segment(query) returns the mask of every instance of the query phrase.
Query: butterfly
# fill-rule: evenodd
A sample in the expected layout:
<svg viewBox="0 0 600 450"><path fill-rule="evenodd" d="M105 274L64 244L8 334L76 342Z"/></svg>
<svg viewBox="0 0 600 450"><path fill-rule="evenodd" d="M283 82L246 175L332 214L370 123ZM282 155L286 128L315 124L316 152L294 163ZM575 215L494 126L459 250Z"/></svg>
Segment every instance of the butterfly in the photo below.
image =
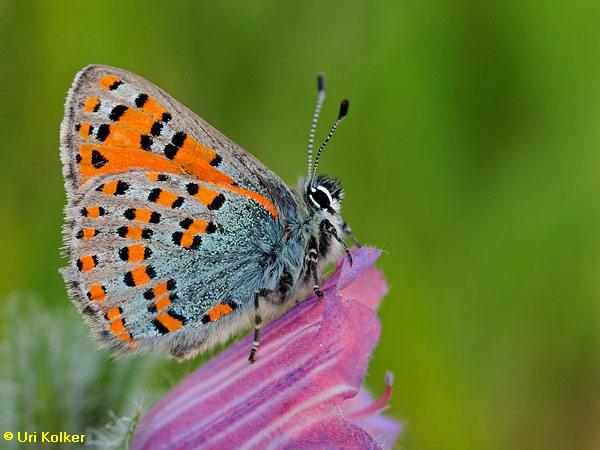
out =
<svg viewBox="0 0 600 450"><path fill-rule="evenodd" d="M293 190L266 166L152 83L127 71L94 64L78 72L67 97L60 136L62 165L67 198L63 231L64 251L70 262L61 271L73 301L102 345L119 353L160 348L182 360L220 344L254 320L254 339L248 360L254 362L260 340L260 330L265 311L285 304L312 287L317 296L322 297L319 282L325 264L341 256L351 258L344 237L355 237L339 213L343 192L338 180L317 174L319 157L349 109L347 99L341 103L339 116L313 159L313 144L318 117L325 97L324 78L318 77L318 97L309 136L308 171Z"/></svg>

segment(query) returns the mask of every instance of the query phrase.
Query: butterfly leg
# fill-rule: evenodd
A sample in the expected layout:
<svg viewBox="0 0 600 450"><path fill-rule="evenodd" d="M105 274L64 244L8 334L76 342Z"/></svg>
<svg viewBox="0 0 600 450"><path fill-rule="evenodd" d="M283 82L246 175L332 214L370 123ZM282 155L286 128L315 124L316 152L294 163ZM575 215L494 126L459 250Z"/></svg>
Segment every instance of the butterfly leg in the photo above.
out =
<svg viewBox="0 0 600 450"><path fill-rule="evenodd" d="M260 298L266 298L275 292L271 290L263 288L255 291L254 296L255 319L254 340L252 345L250 354L248 359L250 363L254 363L256 358L256 354L258 350L260 343L260 332L262 325L262 318L260 314L259 308L260 304Z"/></svg>
<svg viewBox="0 0 600 450"><path fill-rule="evenodd" d="M344 222L342 226L342 229L345 235L349 236L357 247L362 247L361 243L358 239L353 233L349 225L345 222Z"/></svg>
<svg viewBox="0 0 600 450"><path fill-rule="evenodd" d="M310 242L307 251L305 259L308 268L308 272L312 278L313 284L313 290L315 294L318 298L322 298L324 295L320 289L320 285L318 277L317 269L318 257L318 249L316 239L312 238Z"/></svg>
<svg viewBox="0 0 600 450"><path fill-rule="evenodd" d="M351 266L353 261L351 254L347 245L343 239L339 236L335 227L329 220L326 219L321 222L320 227L323 232L327 233L337 241L341 245L345 252L349 262Z"/></svg>

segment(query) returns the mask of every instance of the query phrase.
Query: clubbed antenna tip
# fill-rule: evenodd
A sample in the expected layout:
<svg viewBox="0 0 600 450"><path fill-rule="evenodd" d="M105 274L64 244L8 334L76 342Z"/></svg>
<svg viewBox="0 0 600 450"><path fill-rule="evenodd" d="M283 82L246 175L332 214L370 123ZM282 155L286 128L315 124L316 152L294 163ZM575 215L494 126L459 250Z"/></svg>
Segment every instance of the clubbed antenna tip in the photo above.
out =
<svg viewBox="0 0 600 450"><path fill-rule="evenodd" d="M318 92L324 92L325 90L325 77L323 74L319 74L317 78L317 82Z"/></svg>
<svg viewBox="0 0 600 450"><path fill-rule="evenodd" d="M340 108L338 116L338 120L340 120L344 118L347 115L349 107L349 102L347 99L343 99L340 105Z"/></svg>

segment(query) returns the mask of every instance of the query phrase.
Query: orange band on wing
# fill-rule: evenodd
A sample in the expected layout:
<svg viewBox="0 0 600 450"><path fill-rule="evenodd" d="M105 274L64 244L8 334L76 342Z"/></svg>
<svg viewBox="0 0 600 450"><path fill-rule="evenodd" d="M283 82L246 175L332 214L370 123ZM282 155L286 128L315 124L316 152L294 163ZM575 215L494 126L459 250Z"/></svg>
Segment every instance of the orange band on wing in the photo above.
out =
<svg viewBox="0 0 600 450"><path fill-rule="evenodd" d="M97 264L97 258L93 255L87 255L89 256L84 256L78 259L77 264L78 267L81 272L86 272L95 268Z"/></svg>
<svg viewBox="0 0 600 450"><path fill-rule="evenodd" d="M94 284L90 286L88 293L88 298L92 301L103 301L106 297L106 292L104 287L99 284Z"/></svg>
<svg viewBox="0 0 600 450"><path fill-rule="evenodd" d="M160 322L168 331L168 332L172 332L182 327L183 323L182 321L173 317L167 312L163 312L156 317L156 320Z"/></svg>
<svg viewBox="0 0 600 450"><path fill-rule="evenodd" d="M98 230L94 228L85 227L87 228L83 228L78 234L78 238L80 235L82 239L91 239L97 235L98 234Z"/></svg>
<svg viewBox="0 0 600 450"><path fill-rule="evenodd" d="M127 261L131 263L143 261L146 258L147 248L144 244L136 244L128 247L128 259Z"/></svg>
<svg viewBox="0 0 600 450"><path fill-rule="evenodd" d="M172 303L169 297L170 296L165 295L156 300L155 299L154 305L157 311L161 311L169 307Z"/></svg>
<svg viewBox="0 0 600 450"><path fill-rule="evenodd" d="M185 248L188 249L192 247L198 241L195 235L196 234L186 232L182 234L181 240L180 244Z"/></svg>
<svg viewBox="0 0 600 450"><path fill-rule="evenodd" d="M144 238L144 233L145 229L140 226L126 226L122 227L118 230L121 236L130 239L140 240Z"/></svg>
<svg viewBox="0 0 600 450"><path fill-rule="evenodd" d="M82 209L82 213L85 217L96 218L101 216L105 214L105 212L104 208L97 206L93 206L91 207L87 207Z"/></svg>
<svg viewBox="0 0 600 450"><path fill-rule="evenodd" d="M203 186L198 185L198 192L193 196L199 201L206 206L210 205L215 199L219 194L218 192L214 191Z"/></svg>
<svg viewBox="0 0 600 450"><path fill-rule="evenodd" d="M98 97L89 97L91 98L87 98L84 102L84 110L89 113L95 112L100 105L100 101Z"/></svg>
<svg viewBox="0 0 600 450"><path fill-rule="evenodd" d="M80 148L81 161L79 166L82 177L82 184L89 180L89 178L102 174L106 174L127 172L135 168L145 169L162 172L179 173L184 173L183 169L179 167L174 163L163 157L141 149L129 148L125 149L108 145L96 146L88 144L83 144ZM94 166L92 162L92 151L97 150L107 161L101 166Z"/></svg>
<svg viewBox="0 0 600 450"><path fill-rule="evenodd" d="M217 304L207 312L208 317L209 315L210 321L215 321L221 317L228 314L232 312L233 310L230 305L226 304Z"/></svg>
<svg viewBox="0 0 600 450"><path fill-rule="evenodd" d="M132 210L134 215L132 219L133 220L140 222L149 223L153 220L153 214L158 214L155 212L150 210L138 208Z"/></svg>
<svg viewBox="0 0 600 450"><path fill-rule="evenodd" d="M172 208L175 203L179 198L178 195L168 191L160 190L158 197L153 201L157 204L168 208Z"/></svg>
<svg viewBox="0 0 600 450"><path fill-rule="evenodd" d="M116 85L114 84L120 83L121 80L117 77L112 75L109 75L102 77L100 81L100 85L104 90L108 90L112 88Z"/></svg>
<svg viewBox="0 0 600 450"><path fill-rule="evenodd" d="M130 271L132 279L133 279L133 283L137 286L143 285L149 283L151 279L147 272L147 266L140 266Z"/></svg>
<svg viewBox="0 0 600 450"><path fill-rule="evenodd" d="M105 316L110 323L109 329L117 339L125 341L132 341L132 336L126 329L124 321L122 315L122 310L118 307L114 307L107 312ZM136 345L130 345L130 348L134 348Z"/></svg>
<svg viewBox="0 0 600 450"><path fill-rule="evenodd" d="M153 295L155 296L159 296L168 292L168 285L167 287L168 282L166 280L157 284L153 289Z"/></svg>
<svg viewBox="0 0 600 450"><path fill-rule="evenodd" d="M80 130L79 128L80 135L83 140L87 140L89 136L91 127L90 123L84 122L80 125Z"/></svg>
<svg viewBox="0 0 600 450"><path fill-rule="evenodd" d="M228 186L226 185L221 187L249 198L255 201L261 205L276 219L278 218L278 211L270 201L265 197L253 191L248 190L244 189L234 186Z"/></svg>
<svg viewBox="0 0 600 450"><path fill-rule="evenodd" d="M197 141L188 135L178 153L177 154L178 158L181 154L181 158L188 158L192 160L200 159L210 163L218 154L211 148Z"/></svg>
<svg viewBox="0 0 600 450"><path fill-rule="evenodd" d="M152 126L155 120L151 117L138 110L132 108L128 108L111 127L111 134L117 134L116 131L119 128L128 128L134 131L134 135L139 137L142 134L149 133ZM108 138L110 140L110 134Z"/></svg>
<svg viewBox="0 0 600 450"><path fill-rule="evenodd" d="M118 335L124 332L125 332L125 328L124 324L122 320L115 320L115 321L111 323L111 332L116 335Z"/></svg>
<svg viewBox="0 0 600 450"><path fill-rule="evenodd" d="M152 97L148 97L145 102L142 108L143 111L150 115L156 120L161 120L163 115L167 111L163 107L158 104Z"/></svg>
<svg viewBox="0 0 600 450"><path fill-rule="evenodd" d="M211 183L222 185L231 185L234 181L234 180L211 165L207 161L196 159L185 164L181 164L182 167L186 172L195 176L200 180Z"/></svg>
<svg viewBox="0 0 600 450"><path fill-rule="evenodd" d="M189 232L194 234L199 233L205 233L207 229L208 225L208 222L204 220L200 219L196 219L191 223L187 229L188 231Z"/></svg>
<svg viewBox="0 0 600 450"><path fill-rule="evenodd" d="M206 182L215 184L228 190L249 198L263 206L274 218L278 218L278 212L272 203L264 196L256 192L232 186L233 180L229 177L203 161L193 161L186 166L181 167L165 158L143 150L129 149L125 151L121 148L108 146L101 146L97 147L103 157L108 161L97 169L92 163L92 152L96 147L85 143L81 148L81 154L80 171L83 176L82 183L86 182L89 178L101 174L127 172L134 168L145 169L161 172L176 173L183 173L187 172ZM200 190L196 196L203 204L210 204L216 195L213 190Z"/></svg>

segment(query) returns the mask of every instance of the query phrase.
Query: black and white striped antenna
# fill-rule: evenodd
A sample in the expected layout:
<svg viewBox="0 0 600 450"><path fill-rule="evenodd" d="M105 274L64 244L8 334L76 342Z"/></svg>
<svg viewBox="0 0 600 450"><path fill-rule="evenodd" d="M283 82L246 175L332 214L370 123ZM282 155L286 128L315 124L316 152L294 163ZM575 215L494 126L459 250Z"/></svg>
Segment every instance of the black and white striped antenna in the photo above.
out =
<svg viewBox="0 0 600 450"><path fill-rule="evenodd" d="M337 128L341 122L346 116L348 112L349 106L349 101L345 99L341 101L339 113L337 118L331 128L327 136L319 148L316 155L312 171L312 173L309 172L311 186L314 180L318 168L319 160L321 154L328 143L334 134Z"/></svg>
<svg viewBox="0 0 600 450"><path fill-rule="evenodd" d="M311 176L312 168L313 160L312 162L314 139L316 130L320 113L325 97L326 93L325 88L325 78L323 74L319 74L317 80L318 94L316 104L314 111L310 130L309 134L308 149L308 163L307 176L310 177Z"/></svg>

